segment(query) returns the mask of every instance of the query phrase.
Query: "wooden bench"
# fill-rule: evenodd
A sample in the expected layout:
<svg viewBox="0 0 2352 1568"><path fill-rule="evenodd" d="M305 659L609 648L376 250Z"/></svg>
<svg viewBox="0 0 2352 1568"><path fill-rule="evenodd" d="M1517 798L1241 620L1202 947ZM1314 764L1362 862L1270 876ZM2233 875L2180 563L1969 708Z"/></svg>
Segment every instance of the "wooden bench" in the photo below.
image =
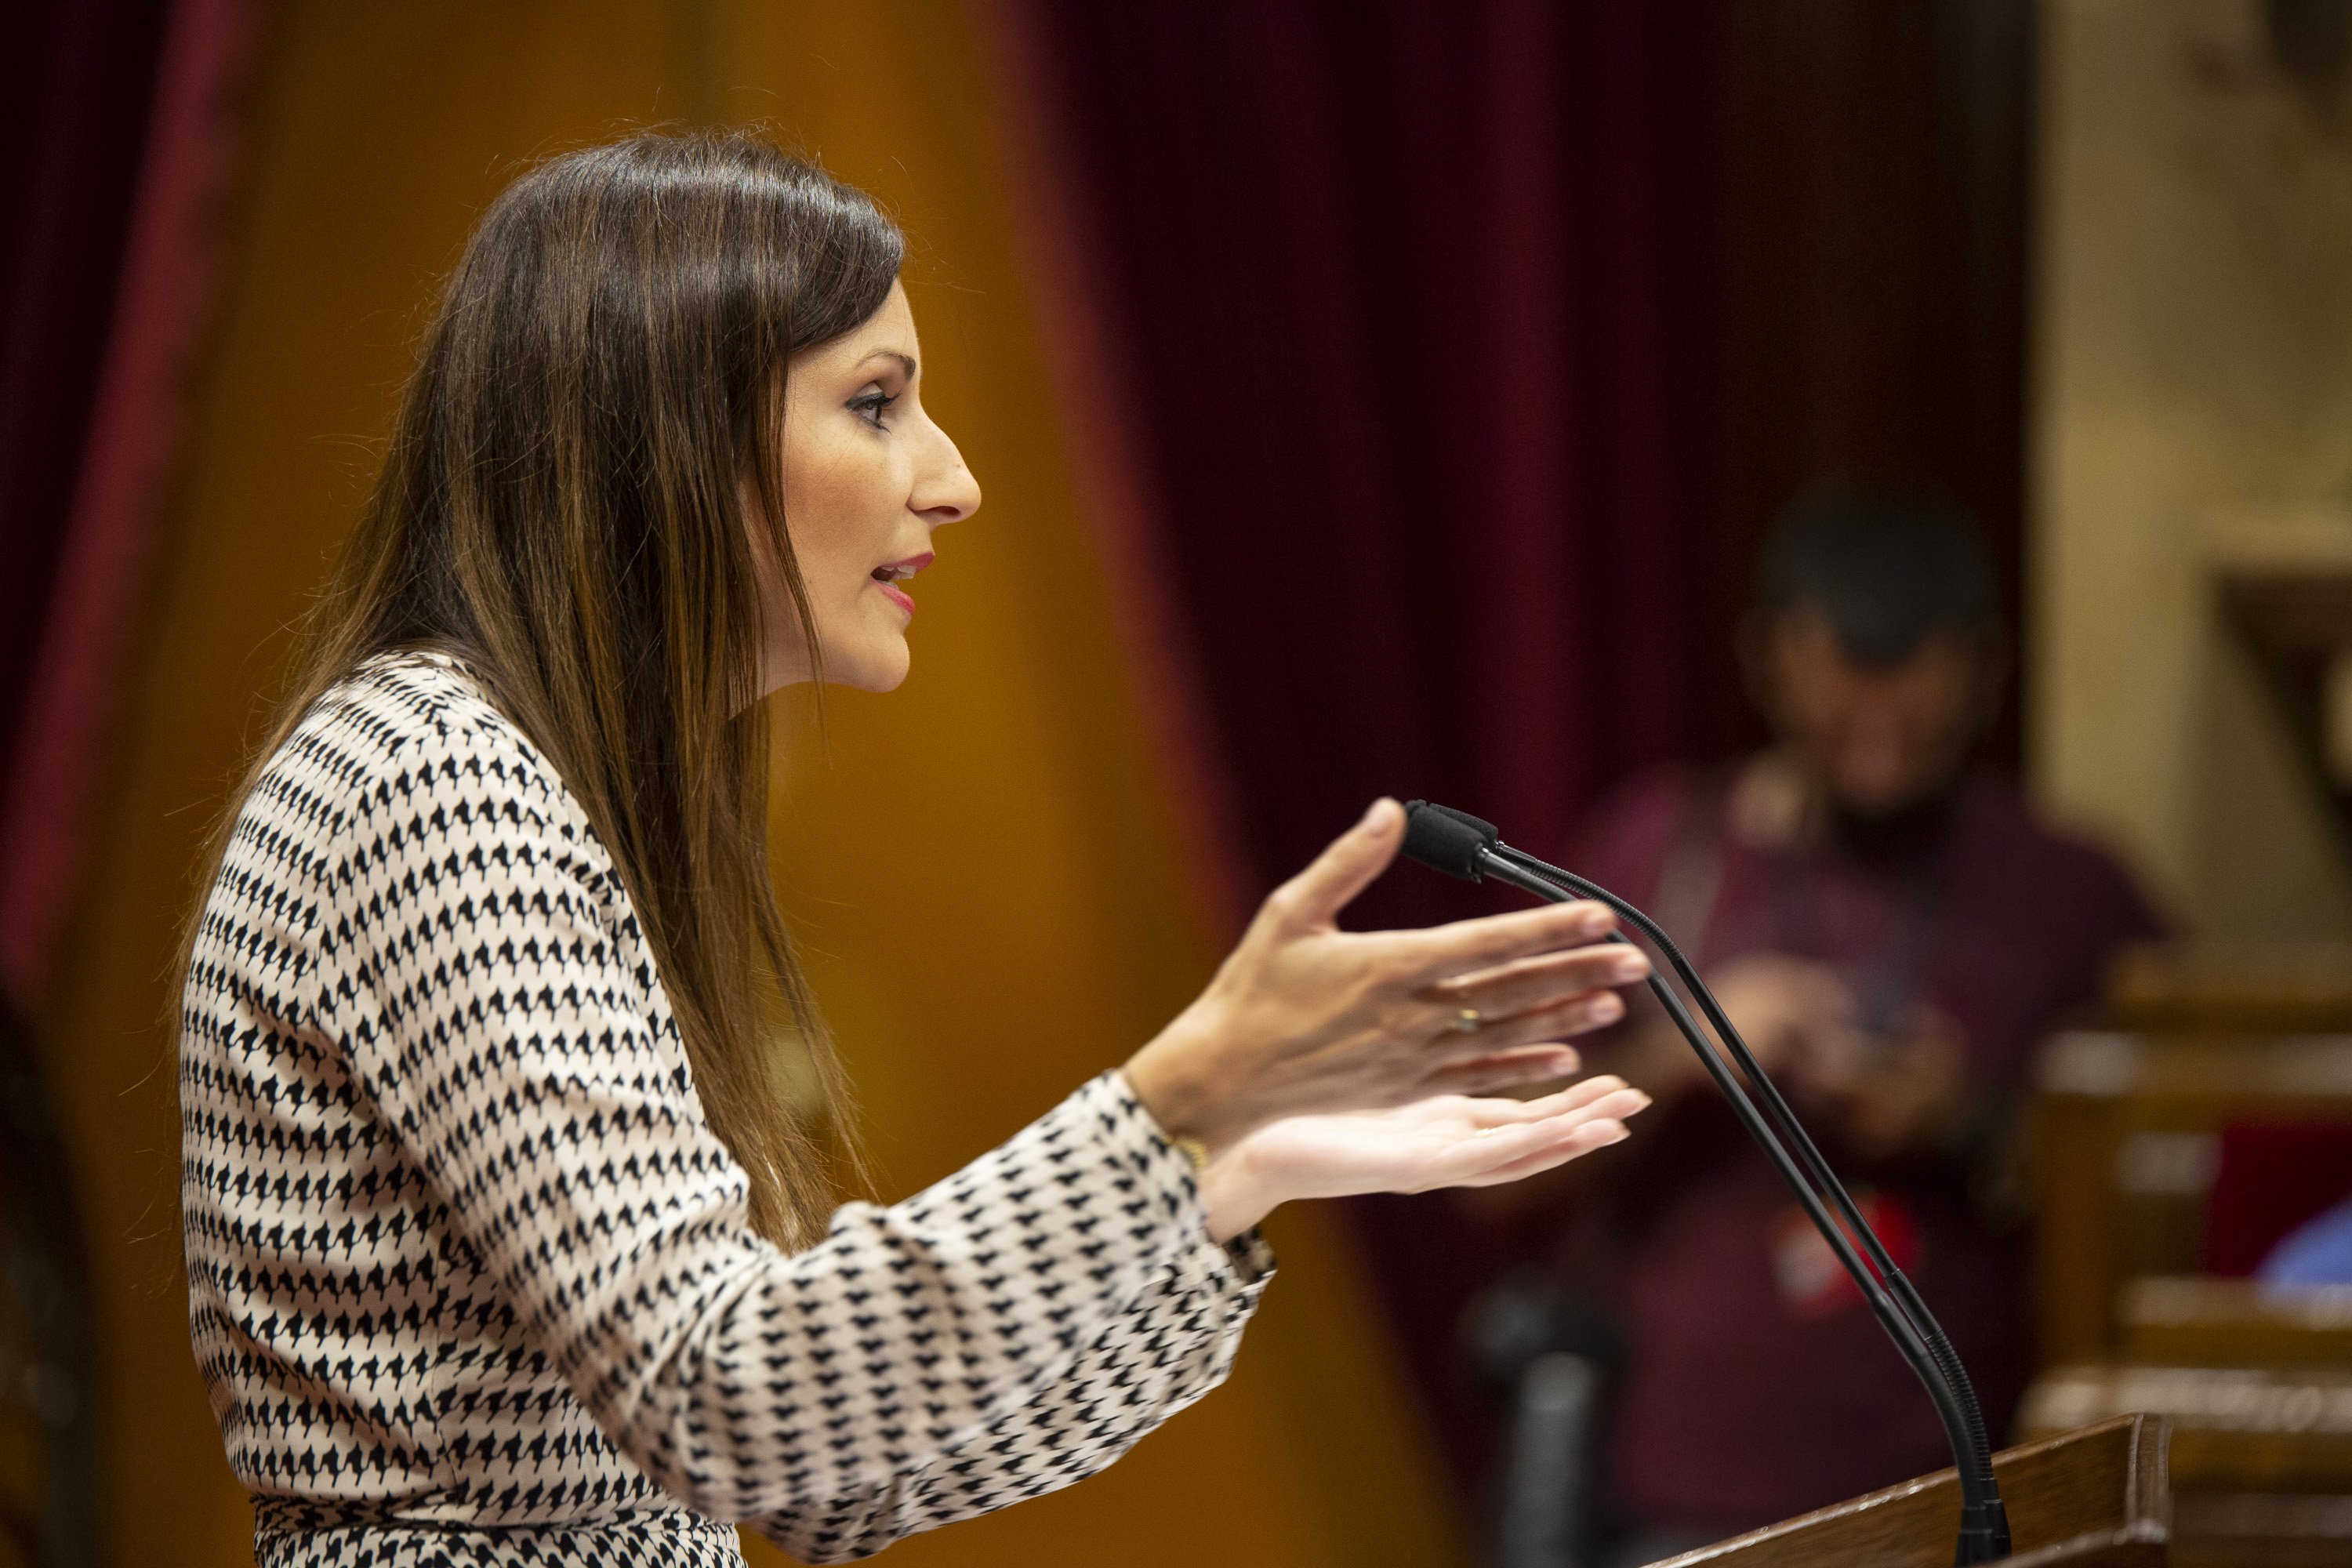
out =
<svg viewBox="0 0 2352 1568"><path fill-rule="evenodd" d="M2053 1037L2038 1058L2031 1111L2031 1146L2038 1214L2036 1281L2040 1339L2044 1364L2106 1359L2122 1352L2121 1292L2133 1279L2189 1274L2199 1267L2200 1226L2222 1128L2233 1122L2326 1122L2352 1127L2352 1034L2252 1037L2074 1031Z"/></svg>
<svg viewBox="0 0 2352 1568"><path fill-rule="evenodd" d="M2246 1282L2185 1279L2137 1280L2126 1291L2124 1353L2131 1360L2055 1367L2035 1381L2020 1413L2021 1436L2031 1439L2129 1413L2160 1415L2169 1423L2175 1561L2190 1568L2352 1563L2352 1291L2335 1290L2306 1298L2269 1296Z"/></svg>
<svg viewBox="0 0 2352 1568"><path fill-rule="evenodd" d="M2054 1036L2038 1059L2029 1122L2037 1209L2037 1310L2046 1366L2020 1411L2020 1437L2033 1438L2135 1411L2160 1415L2170 1422L2175 1561L2189 1567L2352 1563L2352 1289L2281 1296L2244 1280L2195 1277L2207 1239L2201 1231L2224 1129L2236 1124L2352 1124L2352 985L2337 987L2328 963L2314 959L2301 983L2253 982L2227 963L2119 972L2116 1013L2137 1026Z"/></svg>

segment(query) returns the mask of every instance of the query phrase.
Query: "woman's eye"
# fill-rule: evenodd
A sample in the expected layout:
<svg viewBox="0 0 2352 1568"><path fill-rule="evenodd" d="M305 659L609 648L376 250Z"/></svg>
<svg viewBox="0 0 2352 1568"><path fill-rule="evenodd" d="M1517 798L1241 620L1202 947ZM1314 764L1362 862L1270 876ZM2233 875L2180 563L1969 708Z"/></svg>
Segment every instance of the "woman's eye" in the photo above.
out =
<svg viewBox="0 0 2352 1568"><path fill-rule="evenodd" d="M898 401L896 395L877 391L863 395L851 400L848 406L867 423L878 429L883 427L883 414Z"/></svg>

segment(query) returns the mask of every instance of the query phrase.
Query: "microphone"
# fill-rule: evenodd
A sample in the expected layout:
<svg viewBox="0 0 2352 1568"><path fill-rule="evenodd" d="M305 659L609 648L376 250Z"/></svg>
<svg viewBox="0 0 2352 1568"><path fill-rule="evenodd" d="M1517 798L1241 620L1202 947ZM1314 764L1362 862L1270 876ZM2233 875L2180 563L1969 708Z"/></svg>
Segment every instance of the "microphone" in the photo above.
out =
<svg viewBox="0 0 2352 1568"><path fill-rule="evenodd" d="M1502 843L1496 825L1449 807L1418 800L1408 804L1403 855L1433 869L1475 883L1491 878L1548 901L1600 900L1650 940L1694 998L1732 1060L1727 1064L1664 975L1654 972L1647 984L1752 1138L1758 1142L1871 1306L1873 1312L1934 1402L1953 1452L1963 1502L1955 1563L1963 1566L2009 1556L2011 1535L1978 1398L1954 1348L1911 1281L1904 1275L1695 969L1666 932L1637 907L1589 880Z"/></svg>

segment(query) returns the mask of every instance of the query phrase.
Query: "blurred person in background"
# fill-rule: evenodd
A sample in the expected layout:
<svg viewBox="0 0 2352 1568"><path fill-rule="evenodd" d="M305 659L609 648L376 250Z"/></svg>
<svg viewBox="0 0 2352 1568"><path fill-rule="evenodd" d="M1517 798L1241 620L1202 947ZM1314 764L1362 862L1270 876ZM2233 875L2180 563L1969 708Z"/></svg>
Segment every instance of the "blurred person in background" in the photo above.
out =
<svg viewBox="0 0 2352 1568"><path fill-rule="evenodd" d="M1771 540L1741 646L1751 690L1776 739L1731 768L1673 772L1638 781L1597 815L1568 864L1643 904L1685 945L1955 1340L1999 1436L2026 1373L2023 1252L1988 1201L1989 1174L2032 1048L2056 1023L2095 1001L2116 944L2158 934L2158 921L2129 876L2102 852L2053 832L1978 755L2008 673L1993 577L1975 527L1953 507L1916 499L1829 496L1799 506ZM1663 1110L1647 1146L1575 1204L1569 1254L1597 1280L1625 1338L1605 1483L1633 1528L1622 1560L1640 1563L1948 1465L1935 1410L1822 1240L1726 1109L1685 1042L1647 998L1591 1057L1654 1095Z"/></svg>

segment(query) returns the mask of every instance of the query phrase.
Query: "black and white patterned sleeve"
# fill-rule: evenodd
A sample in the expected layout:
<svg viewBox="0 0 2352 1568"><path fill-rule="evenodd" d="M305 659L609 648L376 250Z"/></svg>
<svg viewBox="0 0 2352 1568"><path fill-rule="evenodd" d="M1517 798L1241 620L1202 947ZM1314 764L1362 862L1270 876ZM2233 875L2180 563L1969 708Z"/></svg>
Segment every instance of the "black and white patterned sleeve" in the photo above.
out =
<svg viewBox="0 0 2352 1568"><path fill-rule="evenodd" d="M852 1556L908 1531L1053 1489L1103 1465L1221 1379L1265 1272L1263 1254L1212 1245L1190 1170L1116 1074L1097 1079L993 1152L906 1203L845 1206L820 1245L788 1257L747 1226L748 1179L707 1123L674 1032L654 1024L653 977L619 958L628 904L573 804L544 765L509 737L457 727L419 738L358 802L331 877L338 921L322 946L319 1021L427 1174L460 1268L488 1276L614 1442L669 1492L709 1517L757 1521L812 1550Z"/></svg>
<svg viewBox="0 0 2352 1568"><path fill-rule="evenodd" d="M1156 1277L1136 1306L1114 1318L1060 1373L1038 1384L1031 1398L887 1480L819 1506L752 1521L753 1527L809 1563L835 1563L868 1555L908 1535L1058 1489L1106 1468L1163 1421L1224 1380L1247 1318L1274 1267L1264 1242L1254 1234L1224 1248L1209 1243L1204 1234Z"/></svg>

